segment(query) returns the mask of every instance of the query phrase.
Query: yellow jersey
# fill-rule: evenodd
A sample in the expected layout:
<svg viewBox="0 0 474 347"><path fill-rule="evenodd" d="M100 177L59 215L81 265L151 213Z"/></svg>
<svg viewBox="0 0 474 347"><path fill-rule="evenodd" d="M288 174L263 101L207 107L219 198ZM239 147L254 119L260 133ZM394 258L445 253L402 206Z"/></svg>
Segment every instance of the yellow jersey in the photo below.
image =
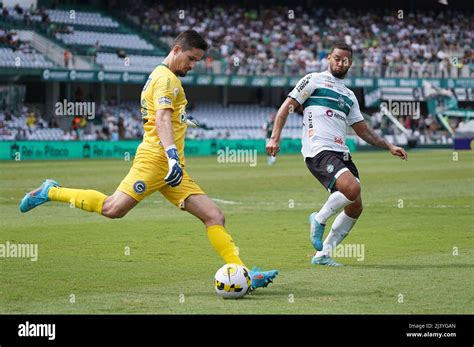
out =
<svg viewBox="0 0 474 347"><path fill-rule="evenodd" d="M187 128L186 119L186 110L187 100L181 82L173 72L165 64L159 64L150 75L141 93L141 114L144 124L144 132L142 146L149 149L156 149L159 154L165 156L164 149L156 129L156 111L162 109L168 109L172 110L172 114L171 121L173 132L174 141L180 157L181 164L184 165L184 142Z"/></svg>

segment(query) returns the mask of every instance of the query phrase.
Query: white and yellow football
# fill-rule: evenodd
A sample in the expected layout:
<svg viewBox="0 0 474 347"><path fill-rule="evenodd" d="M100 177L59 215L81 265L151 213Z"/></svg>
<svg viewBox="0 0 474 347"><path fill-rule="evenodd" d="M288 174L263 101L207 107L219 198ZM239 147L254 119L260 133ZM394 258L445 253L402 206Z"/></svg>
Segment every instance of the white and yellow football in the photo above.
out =
<svg viewBox="0 0 474 347"><path fill-rule="evenodd" d="M241 298L247 294L250 290L251 284L251 280L249 270L244 267L244 266L236 264L226 264L219 269L216 273L214 279L214 287L217 294L222 297L226 299L236 299Z"/></svg>

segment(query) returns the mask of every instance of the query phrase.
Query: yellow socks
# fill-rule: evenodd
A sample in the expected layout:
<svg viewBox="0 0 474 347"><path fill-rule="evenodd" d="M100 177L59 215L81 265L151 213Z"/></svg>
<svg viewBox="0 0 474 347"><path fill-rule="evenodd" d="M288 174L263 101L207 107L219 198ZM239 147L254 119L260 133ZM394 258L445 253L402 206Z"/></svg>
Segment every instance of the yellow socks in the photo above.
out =
<svg viewBox="0 0 474 347"><path fill-rule="evenodd" d="M219 225L215 225L207 228L208 236L211 243L214 248L220 255L224 259L225 263L234 263L245 266L239 256L239 252L233 241L231 237L226 231L224 227Z"/></svg>
<svg viewBox="0 0 474 347"><path fill-rule="evenodd" d="M101 214L103 204L107 196L100 192L93 190L72 189L68 188L58 187L51 187L48 193L49 200L56 201L66 202L72 204L77 208L87 211L91 212L95 212Z"/></svg>

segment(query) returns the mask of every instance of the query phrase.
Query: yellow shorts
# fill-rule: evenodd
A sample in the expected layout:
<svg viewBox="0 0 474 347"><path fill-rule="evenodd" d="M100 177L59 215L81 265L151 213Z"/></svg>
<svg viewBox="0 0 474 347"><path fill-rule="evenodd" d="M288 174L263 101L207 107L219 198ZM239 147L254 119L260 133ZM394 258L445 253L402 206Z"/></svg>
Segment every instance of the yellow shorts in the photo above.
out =
<svg viewBox="0 0 474 347"><path fill-rule="evenodd" d="M178 186L174 187L167 185L164 179L168 171L168 161L164 154L140 145L137 150L132 166L128 174L122 181L117 189L118 190L130 196L139 202L152 193L159 191L166 199L179 208L184 209L184 202L190 195L205 194L199 186L194 182L185 169L183 171L184 174L181 182Z"/></svg>

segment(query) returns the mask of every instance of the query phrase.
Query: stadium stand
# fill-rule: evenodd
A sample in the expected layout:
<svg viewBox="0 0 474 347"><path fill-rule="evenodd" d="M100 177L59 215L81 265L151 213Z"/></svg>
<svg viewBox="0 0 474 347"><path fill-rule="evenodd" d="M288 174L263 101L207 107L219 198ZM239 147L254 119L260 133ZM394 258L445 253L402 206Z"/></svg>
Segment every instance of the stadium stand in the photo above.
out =
<svg viewBox="0 0 474 347"><path fill-rule="evenodd" d="M152 50L154 47L142 39L138 35L126 34L103 33L91 31L75 31L71 33L57 33L56 38L60 39L67 45L83 45L90 46L97 43L101 46L106 47L118 48L135 49Z"/></svg>
<svg viewBox="0 0 474 347"><path fill-rule="evenodd" d="M126 60L113 53L98 53L96 59L96 63L103 66L105 70L124 71L128 71L149 73L159 64L163 61L164 57L156 56L127 55L128 60Z"/></svg>
<svg viewBox="0 0 474 347"><path fill-rule="evenodd" d="M3 15L8 17L9 16L15 20L24 20L28 17L30 21L40 22L44 20L44 18L48 18L49 22L54 23L76 25L91 26L109 28L118 28L120 24L109 17L102 16L102 14L95 12L74 11L72 14L70 11L54 9L41 9L41 8L33 10L21 8L19 5L15 7L5 7L5 11Z"/></svg>
<svg viewBox="0 0 474 347"><path fill-rule="evenodd" d="M136 72L150 72L151 62L163 60L162 55L156 60L156 48L139 35L130 32L116 21L110 17L97 12L73 11L40 8L36 9L29 9L18 6L13 8L4 8L0 26L6 27L10 23L30 23L31 27L46 35L49 39L66 46L69 50L69 54L75 54L88 57L87 61L93 62L106 70L112 70ZM123 57L130 57L129 62L124 63ZM64 67L74 67L68 64ZM146 55L140 56L144 51Z"/></svg>
<svg viewBox="0 0 474 347"><path fill-rule="evenodd" d="M143 134L142 122L138 103L130 101L117 104L110 102L100 105L97 109L96 119L90 120L83 118L76 128L73 118L67 120L68 127L59 128L57 120L53 117L47 122L37 113L24 106L18 112L0 111L0 140L104 140L137 139L141 138ZM225 107L216 103L200 102L187 112L201 124L201 128L188 128L187 137L197 139L225 138L230 139L256 139L264 137L263 125L277 110L272 107L263 107L251 104L238 104ZM441 144L452 143L452 139L449 135L431 115L423 115L415 121L409 117L399 117L399 121L416 136L420 137L420 144ZM380 133L392 139L401 134L393 124L382 118L379 114L375 114L370 120L374 129ZM297 139L301 137L301 127L302 117L296 113L288 117L287 124L283 131L283 137ZM451 126L455 129L464 124L461 119L453 118ZM353 135L353 130L348 127L348 134ZM356 139L359 144L363 144L360 139Z"/></svg>
<svg viewBox="0 0 474 347"><path fill-rule="evenodd" d="M280 6L244 8L229 4L225 6L206 4L180 6L182 17L173 4L156 4L151 7L142 5L141 1L136 1L133 8L127 11L129 20L141 24L143 28L168 40L182 30L193 29L203 33L212 42L213 72L249 75L303 75L309 72L325 70L327 66L326 55L331 44L336 41L343 41L352 45L354 52L354 66L350 73L354 75L396 77L474 77L474 53L472 45L474 33L469 13L449 9L443 13L426 11L395 13L386 10L374 9L369 12L361 9L285 7Z"/></svg>
<svg viewBox="0 0 474 347"><path fill-rule="evenodd" d="M20 67L25 68L51 68L55 65L42 54L38 52L26 41L21 41L17 32L0 26L0 67L11 68L16 68Z"/></svg>
<svg viewBox="0 0 474 347"><path fill-rule="evenodd" d="M474 51L472 45L474 35L470 14L448 9L443 14L430 11L405 12L402 20L384 10L365 10L320 7L311 9L295 6L240 7L230 4L223 6L210 3L181 6L179 12L173 4L158 3L150 7L137 0L120 16L149 34L158 37L168 44L182 30L193 29L202 32L212 45L209 54L196 70L197 73L236 74L256 76L283 75L301 76L308 73L326 70L328 49L335 41L344 41L352 45L354 52L354 63L349 76L380 77L474 77ZM17 35L6 23L26 23L31 30L44 30L48 38L69 48L71 53L81 49L94 58L95 67L110 71L150 72L164 59L163 55L156 54L155 46L139 35L123 28L122 23L99 12L74 11L74 16L67 10L38 8L33 9L16 7L3 8L0 23L0 67L15 67L16 58L20 58L23 67L40 68L52 68L56 65L26 42L19 41ZM35 110L33 118L28 110L10 111L0 107L0 140L21 139L55 140L98 139L107 140L141 138L142 124L138 102L123 102L117 105L110 102L98 106L97 119L78 121L74 126L72 119L60 125L51 121L51 115L44 115L50 122L45 122ZM272 107L244 104L230 104L227 108L215 103L199 101L188 113L206 127L188 130L188 136L194 138L263 138L262 126L275 111ZM420 137L420 143L444 143L452 140L432 115L424 114L418 119L399 117L399 121L415 135ZM386 136L397 136L397 129L377 112L370 119L373 127ZM299 138L301 134L301 118L293 114L284 130L284 137ZM450 118L452 128L456 129L462 121L457 118ZM70 69L75 65L64 64Z"/></svg>
<svg viewBox="0 0 474 347"><path fill-rule="evenodd" d="M32 48L28 47L28 51L26 53L22 51L15 51L10 48L0 48L0 67L17 67L16 63L18 58L20 59L21 63L21 67L26 68L50 68L54 66L54 64L46 59L42 54L35 52Z"/></svg>

